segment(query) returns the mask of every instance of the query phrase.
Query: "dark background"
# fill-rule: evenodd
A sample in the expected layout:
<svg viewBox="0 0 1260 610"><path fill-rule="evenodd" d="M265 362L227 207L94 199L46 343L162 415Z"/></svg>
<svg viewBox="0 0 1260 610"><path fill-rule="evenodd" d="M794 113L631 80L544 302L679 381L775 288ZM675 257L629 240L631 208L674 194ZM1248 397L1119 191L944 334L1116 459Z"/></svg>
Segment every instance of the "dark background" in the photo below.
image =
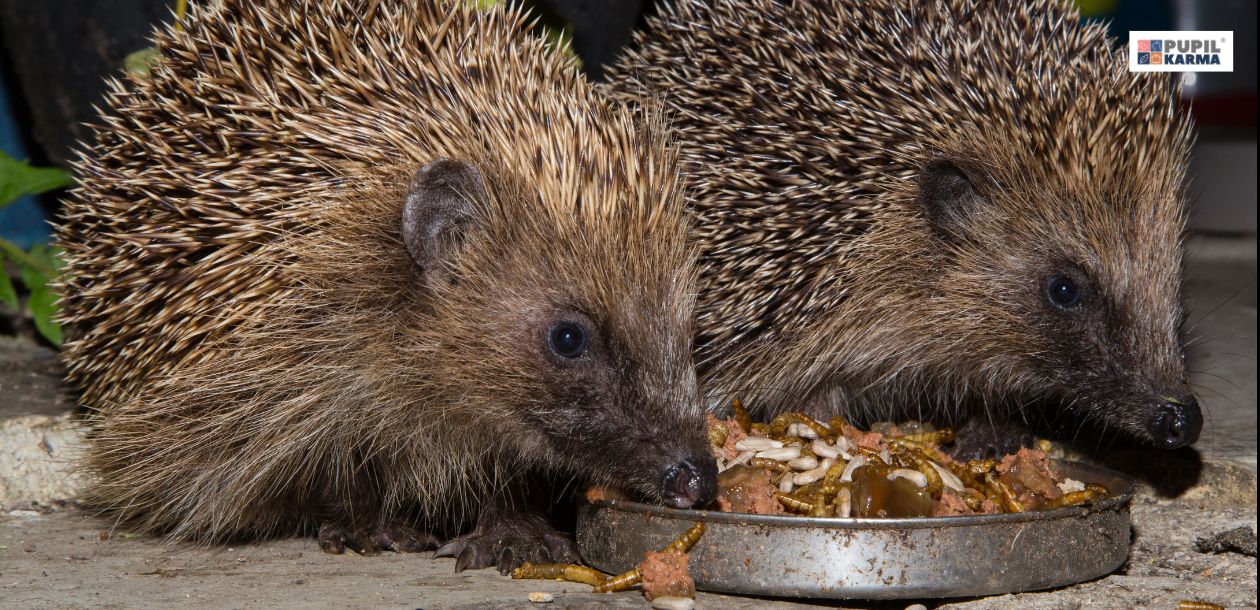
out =
<svg viewBox="0 0 1260 610"><path fill-rule="evenodd" d="M0 0L0 148L17 158L29 158L34 164L68 166L75 141L87 135L83 123L96 119L93 106L103 98L104 77L119 73L126 55L151 45L147 39L156 23L171 20L176 0ZM1197 74L1187 87L1187 103L1191 104L1202 132L1196 152L1193 227L1203 232L1254 233L1256 225L1256 3L1249 0L1181 0L1177 1L1077 0L1087 18L1109 20L1113 32L1122 42L1130 29L1235 29L1236 65L1233 74ZM544 16L544 24L571 27L573 46L589 75L599 79L602 66L615 58L619 49L653 9L654 0L532 0L529 4ZM47 219L55 213L56 196L31 199L0 210L0 235L26 246L47 239Z"/></svg>

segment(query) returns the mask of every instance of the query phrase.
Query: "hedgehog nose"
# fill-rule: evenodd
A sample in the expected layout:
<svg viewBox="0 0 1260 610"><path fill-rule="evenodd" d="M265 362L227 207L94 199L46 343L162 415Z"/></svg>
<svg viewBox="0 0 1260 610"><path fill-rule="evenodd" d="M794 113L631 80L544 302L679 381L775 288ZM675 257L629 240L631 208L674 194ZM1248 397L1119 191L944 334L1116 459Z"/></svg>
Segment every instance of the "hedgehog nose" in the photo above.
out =
<svg viewBox="0 0 1260 610"><path fill-rule="evenodd" d="M705 505L712 501L717 492L717 465L711 457L706 456L701 458L694 457L685 459L672 467L666 472L662 484L662 498L666 505L675 508L684 509Z"/></svg>
<svg viewBox="0 0 1260 610"><path fill-rule="evenodd" d="M1190 445L1198 439L1202 426L1202 414L1195 397L1180 399L1166 398L1154 417L1152 432L1156 442L1162 449L1175 449Z"/></svg>

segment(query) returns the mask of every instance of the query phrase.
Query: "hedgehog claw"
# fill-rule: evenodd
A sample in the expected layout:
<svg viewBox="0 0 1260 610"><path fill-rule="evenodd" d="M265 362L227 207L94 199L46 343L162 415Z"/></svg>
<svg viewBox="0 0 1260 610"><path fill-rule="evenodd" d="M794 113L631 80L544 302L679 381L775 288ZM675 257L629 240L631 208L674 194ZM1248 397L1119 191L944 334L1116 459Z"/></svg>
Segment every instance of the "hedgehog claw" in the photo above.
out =
<svg viewBox="0 0 1260 610"><path fill-rule="evenodd" d="M402 553L417 552L432 548L436 545L437 539L427 532L417 530L400 524L386 523L367 530L355 530L343 525L325 524L320 527L318 536L320 547L324 552L332 554L343 554L348 549L362 555L376 555L385 550Z"/></svg>
<svg viewBox="0 0 1260 610"><path fill-rule="evenodd" d="M493 557L486 553L480 545L474 544L469 544L464 547L457 558L455 568L457 572L461 572L467 569L479 569L494 565Z"/></svg>
<svg viewBox="0 0 1260 610"><path fill-rule="evenodd" d="M524 562L549 562L572 563L578 561L578 554L571 538L553 529L537 516L522 514L501 517L489 526L479 525L473 532L456 538L439 547L435 553L434 557L456 557L455 571L460 572L466 569L480 569L496 565L504 576Z"/></svg>
<svg viewBox="0 0 1260 610"><path fill-rule="evenodd" d="M452 540L438 547L434 553L434 558L451 557L456 557L461 554L467 544L465 540L461 537Z"/></svg>
<svg viewBox="0 0 1260 610"><path fill-rule="evenodd" d="M325 553L334 554L343 554L347 548L348 530L342 527L329 524L324 524L319 528L318 539L320 547Z"/></svg>
<svg viewBox="0 0 1260 610"><path fill-rule="evenodd" d="M414 553L434 548L438 542L437 538L425 531L415 529L399 524L389 523L377 527L370 535L370 542L380 549L389 550L400 553Z"/></svg>

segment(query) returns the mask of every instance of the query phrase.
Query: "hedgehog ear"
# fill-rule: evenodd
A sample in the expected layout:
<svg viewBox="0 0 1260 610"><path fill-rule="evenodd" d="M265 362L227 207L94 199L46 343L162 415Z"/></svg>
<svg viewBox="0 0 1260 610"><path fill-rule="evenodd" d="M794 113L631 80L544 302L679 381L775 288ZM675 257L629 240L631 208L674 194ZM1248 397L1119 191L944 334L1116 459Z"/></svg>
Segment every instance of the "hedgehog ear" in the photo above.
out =
<svg viewBox="0 0 1260 610"><path fill-rule="evenodd" d="M464 161L442 158L427 164L414 174L405 195L402 222L402 237L411 258L424 272L426 279L430 284L445 276L447 265L458 249L473 215L474 206L487 201L487 194L481 174L475 167Z"/></svg>
<svg viewBox="0 0 1260 610"><path fill-rule="evenodd" d="M921 171L919 180L920 202L927 221L940 237L954 241L967 233L967 219L983 202L983 198L975 188L969 176L957 165L949 161L941 160L934 160L925 165Z"/></svg>

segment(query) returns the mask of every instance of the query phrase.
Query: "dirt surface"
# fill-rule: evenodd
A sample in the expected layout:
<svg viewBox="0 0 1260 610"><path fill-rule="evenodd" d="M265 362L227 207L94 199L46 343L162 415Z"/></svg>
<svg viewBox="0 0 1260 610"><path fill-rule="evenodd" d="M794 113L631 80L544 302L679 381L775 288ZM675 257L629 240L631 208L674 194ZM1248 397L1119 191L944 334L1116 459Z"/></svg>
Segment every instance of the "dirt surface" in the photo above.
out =
<svg viewBox="0 0 1260 610"><path fill-rule="evenodd" d="M527 596L532 590L555 593L553 608L644 608L647 604L637 591L604 595L591 593L585 585L540 581L514 581L490 569L455 574L452 559L431 559L427 553L411 555L385 554L374 557L323 554L312 539L291 539L212 549L182 545L166 546L151 538L109 532L109 523L74 509L46 514L30 511L12 511L0 517L0 599L11 608L168 608L191 604L207 608L309 607L332 608L516 608L528 606ZM922 602L932 607L966 610L1018 608L1066 609L1087 608L1175 608L1180 599L1208 600L1231 608L1256 608L1257 558L1236 553L1202 553L1196 549L1196 540L1239 527L1256 528L1255 509L1204 509L1196 504L1142 496L1133 503L1135 539L1129 564L1116 574L1102 579L1053 591L961 601L938 606L941 602ZM762 600L700 593L698 608L795 608L812 607L796 600ZM916 600L875 605L825 604L833 607L904 608Z"/></svg>
<svg viewBox="0 0 1260 610"><path fill-rule="evenodd" d="M42 415L52 416L63 414L71 408L72 404L63 391L61 381L62 369L55 351L27 340L8 336L0 336L0 420L15 416Z"/></svg>
<svg viewBox="0 0 1260 610"><path fill-rule="evenodd" d="M387 553L378 556L330 555L321 552L313 539L291 539L212 549L162 544L155 539L117 532L108 537L109 523L75 510L43 514L33 511L11 511L0 518L0 606L7 608L252 608L518 608L531 605L526 598L531 591L552 592L557 600L547 608L644 608L648 606L638 591L615 594L595 594L585 585L544 581L515 581L491 569L454 573L454 559L431 559L428 553L406 555ZM726 608L792 608L791 603L700 594L699 607Z"/></svg>
<svg viewBox="0 0 1260 610"><path fill-rule="evenodd" d="M1180 600L1207 601L1231 608L1257 608L1257 565L1255 557L1232 553L1202 553L1197 550L1196 540L1243 526L1256 530L1256 513L1254 509L1206 509L1196 503L1159 499L1146 495L1135 499L1131 510L1135 537L1128 564L1115 574L1101 579L1047 592L1000 596L941 606L953 610L1004 610L1013 608L1042 610L1152 608L1176 609Z"/></svg>
<svg viewBox="0 0 1260 610"><path fill-rule="evenodd" d="M1255 470L1257 450L1257 243L1255 238L1233 239L1197 237L1189 242L1185 281L1187 312L1188 367L1191 373L1191 382L1204 409L1205 423L1200 439L1194 447L1209 457L1220 457L1247 462Z"/></svg>

